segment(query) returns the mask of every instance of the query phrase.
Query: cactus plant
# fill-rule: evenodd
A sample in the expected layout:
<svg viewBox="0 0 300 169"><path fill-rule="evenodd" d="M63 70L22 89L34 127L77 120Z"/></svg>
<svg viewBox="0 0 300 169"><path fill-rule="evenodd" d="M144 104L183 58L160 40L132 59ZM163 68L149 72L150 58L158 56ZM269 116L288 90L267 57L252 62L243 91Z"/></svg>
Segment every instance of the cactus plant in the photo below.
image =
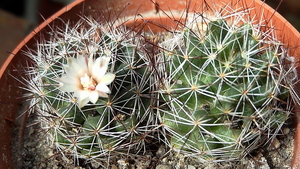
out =
<svg viewBox="0 0 300 169"><path fill-rule="evenodd" d="M146 150L145 141L154 126L154 116L150 100L152 96L149 91L153 91L153 87L150 76L151 73L147 66L147 58L142 55L137 49L140 41L136 41L135 32L120 27L113 29L107 25L101 24L92 19L83 19L73 27L57 28L54 32L50 32L52 39L46 42L38 42L38 50L26 52L33 66L27 68L28 77L26 82L30 93L29 97L34 98L30 101L34 111L41 115L38 119L49 134L50 139L57 149L63 152L70 152L78 157L92 159L98 157L107 157L107 154L125 154L131 152L142 153Z"/></svg>
<svg viewBox="0 0 300 169"><path fill-rule="evenodd" d="M262 33L260 25L244 19L246 11L221 16L212 14L193 14L181 30L173 32L174 36L161 44L163 51L157 57L163 59L165 64L160 64L158 70L162 71L158 75L160 99L162 103L159 110L164 129L171 134L169 145L176 151L183 152L188 155L198 155L205 160L218 161L240 158L244 156L260 145L267 143L276 136L281 127L288 118L291 111L290 93L293 93L293 84L296 79L293 57L288 57L287 52L275 38L272 31Z"/></svg>
<svg viewBox="0 0 300 169"><path fill-rule="evenodd" d="M187 20L182 27L169 33L153 35L163 37L154 42L145 34L126 28L123 23L117 26L115 22L99 23L93 19L83 18L72 27L66 22L64 28L53 28L54 32L48 32L52 38L48 41L37 41L37 51L27 51L27 56L32 60L27 68L26 89L30 94L32 110L40 115L37 120L47 132L51 141L59 151L73 154L76 158L95 159L121 154L145 154L150 147L148 142L154 141L186 155L197 155L205 161L221 161L243 157L257 147L275 137L280 129L291 113L291 95L296 77L293 58L276 38L272 30L262 31L260 26L263 22L256 23L247 19L247 11L234 11L228 14L217 13L187 14Z"/></svg>

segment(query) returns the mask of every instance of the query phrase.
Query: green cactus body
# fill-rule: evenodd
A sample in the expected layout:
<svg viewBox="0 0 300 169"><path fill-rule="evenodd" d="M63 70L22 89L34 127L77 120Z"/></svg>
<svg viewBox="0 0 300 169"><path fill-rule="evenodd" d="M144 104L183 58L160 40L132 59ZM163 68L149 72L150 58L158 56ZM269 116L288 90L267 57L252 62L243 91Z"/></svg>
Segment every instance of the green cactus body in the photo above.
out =
<svg viewBox="0 0 300 169"><path fill-rule="evenodd" d="M164 128L171 134L170 146L177 150L184 151L188 154L205 154L204 158L212 160L239 158L252 148L263 143L254 140L260 136L259 130L276 135L275 131L288 119L289 110L284 110L281 106L287 98L287 89L282 84L286 82L281 73L286 72L279 65L284 56L280 56L280 52L277 41L270 44L265 44L265 39L254 39L255 28L249 22L238 26L230 26L225 19L221 18L215 21L208 22L205 30L194 29L186 27L175 36L172 48L168 48L168 42L162 45L166 50L171 52L164 53L166 64L161 64L163 72L161 76L165 80L161 80L160 86L168 86L168 90L161 88L160 92L163 103L161 107L161 114ZM202 38L197 31L206 32Z"/></svg>
<svg viewBox="0 0 300 169"><path fill-rule="evenodd" d="M150 91L153 91L151 81L147 58L143 57L136 49L138 44L134 43L134 39L133 32L116 28L115 30L107 29L102 25L92 20L84 20L85 24L90 24L80 30L77 26L81 25L81 22L72 29L58 30L58 36L54 37L51 41L44 44L39 44L39 49L36 55L31 53L30 57L33 59L38 69L35 70L35 83L39 80L41 84L39 87L42 92L38 93L35 102L39 102L36 107L42 118L47 116L49 119L45 126L49 128L52 140L59 149L71 151L81 157L97 157L106 156L107 152L114 151L114 153L135 152L140 152L144 147L143 143L148 135L144 135L151 130L153 113L150 108ZM62 91L59 79L66 73L73 73L69 71L81 70L81 65L76 65L81 57L85 57L87 63L91 59L95 60L102 57L109 57L107 71L115 74L115 79L109 86L110 92L107 98L100 97L94 104L90 102L82 107L77 102L79 98L74 97L72 92L66 92ZM96 83L94 79L83 79L81 90L86 84L93 85ZM69 78L76 83L81 79L89 77L91 75L87 74L83 77L76 81L73 76ZM73 65L77 69L70 69ZM87 86L88 89L93 87Z"/></svg>

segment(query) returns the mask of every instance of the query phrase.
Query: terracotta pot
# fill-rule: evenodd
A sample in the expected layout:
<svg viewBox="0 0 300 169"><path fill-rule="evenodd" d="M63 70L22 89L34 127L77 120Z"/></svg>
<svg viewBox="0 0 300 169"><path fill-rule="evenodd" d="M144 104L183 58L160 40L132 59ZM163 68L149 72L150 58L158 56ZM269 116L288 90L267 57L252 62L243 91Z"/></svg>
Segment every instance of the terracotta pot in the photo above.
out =
<svg viewBox="0 0 300 169"><path fill-rule="evenodd" d="M61 25L63 20L69 20L74 24L82 15L91 16L100 20L113 20L118 17L128 19L127 26L143 27L145 31L150 28L155 32L160 31L164 31L165 29L176 28L177 24L174 20L180 21L184 21L184 15L180 15L185 11L195 12L196 11L201 12L208 6L218 9L222 9L218 5L224 6L224 4L228 4L234 9L242 9L254 8L257 10L251 10L251 17L258 18L258 20L263 19L270 21L268 26L274 25L276 28L276 33L279 40L284 43L287 48L290 49L290 55L295 56L299 61L300 51L299 44L300 34L286 20L267 5L259 0L192 0L188 1L184 0L178 0L174 1L166 0L153 1L149 0L97 0L77 0L55 14L40 25L21 42L7 59L0 71L0 104L1 108L0 117L0 142L1 146L0 163L0 168L12 168L11 139L12 132L11 128L14 124L14 120L20 104L22 91L17 87L21 85L13 77L19 77L21 73L13 71L25 62L22 62L22 50L35 47L34 44L36 40L40 35L41 31L50 31L49 25ZM292 165L297 168L300 162L300 158L296 155L299 150L296 151ZM299 142L300 125L296 125L297 131L295 138L295 143ZM171 11L172 14L167 17L163 11ZM295 149L300 149L300 145L295 144ZM162 29L159 24L168 25ZM57 19L58 16L62 19ZM294 110L297 112L298 108Z"/></svg>

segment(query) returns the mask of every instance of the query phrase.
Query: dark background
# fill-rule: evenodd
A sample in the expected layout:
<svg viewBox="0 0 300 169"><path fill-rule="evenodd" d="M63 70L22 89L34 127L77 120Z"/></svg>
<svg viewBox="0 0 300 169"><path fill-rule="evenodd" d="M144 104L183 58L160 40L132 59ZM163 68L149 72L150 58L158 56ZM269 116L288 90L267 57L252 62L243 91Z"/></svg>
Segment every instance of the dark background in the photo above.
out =
<svg viewBox="0 0 300 169"><path fill-rule="evenodd" d="M13 51L22 40L26 36L40 23L44 20L43 17L47 18L67 4L73 0L0 0L0 60L0 68L6 59Z"/></svg>
<svg viewBox="0 0 300 169"><path fill-rule="evenodd" d="M37 24L43 21L42 16L46 18L50 16L57 11L66 5L75 0L1 0L0 3L0 9L4 9L3 10L12 14L18 17L24 18L33 24Z"/></svg>
<svg viewBox="0 0 300 169"><path fill-rule="evenodd" d="M300 0L266 0L266 3L275 9L285 18L299 31L300 31ZM279 4L279 8L278 6Z"/></svg>

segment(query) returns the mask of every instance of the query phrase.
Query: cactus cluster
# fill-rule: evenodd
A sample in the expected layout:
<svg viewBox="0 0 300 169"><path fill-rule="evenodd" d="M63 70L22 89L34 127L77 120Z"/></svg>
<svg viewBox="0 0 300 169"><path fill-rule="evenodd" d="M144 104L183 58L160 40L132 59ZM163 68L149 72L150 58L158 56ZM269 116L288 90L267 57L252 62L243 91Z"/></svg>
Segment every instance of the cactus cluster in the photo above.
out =
<svg viewBox="0 0 300 169"><path fill-rule="evenodd" d="M149 33L141 34L120 25L116 26L111 23L99 23L92 19L84 18L71 28L66 22L65 28L55 28L53 32L47 32L52 38L48 41L38 41L37 49L26 52L32 63L27 68L27 89L30 93L32 110L40 115L38 120L47 132L51 141L59 151L73 154L77 157L88 159L107 157L118 154L144 154L151 148L150 144L163 145L187 155L197 155L204 160L217 161L240 158L275 136L291 113L291 95L296 75L293 60L279 42L274 37L272 31L261 33L260 26L244 19L244 11L239 14L224 16L209 16L215 20L204 18L203 14L189 14L190 20L187 20L183 27L166 34L155 34L150 36L163 37L154 43L149 37Z"/></svg>

